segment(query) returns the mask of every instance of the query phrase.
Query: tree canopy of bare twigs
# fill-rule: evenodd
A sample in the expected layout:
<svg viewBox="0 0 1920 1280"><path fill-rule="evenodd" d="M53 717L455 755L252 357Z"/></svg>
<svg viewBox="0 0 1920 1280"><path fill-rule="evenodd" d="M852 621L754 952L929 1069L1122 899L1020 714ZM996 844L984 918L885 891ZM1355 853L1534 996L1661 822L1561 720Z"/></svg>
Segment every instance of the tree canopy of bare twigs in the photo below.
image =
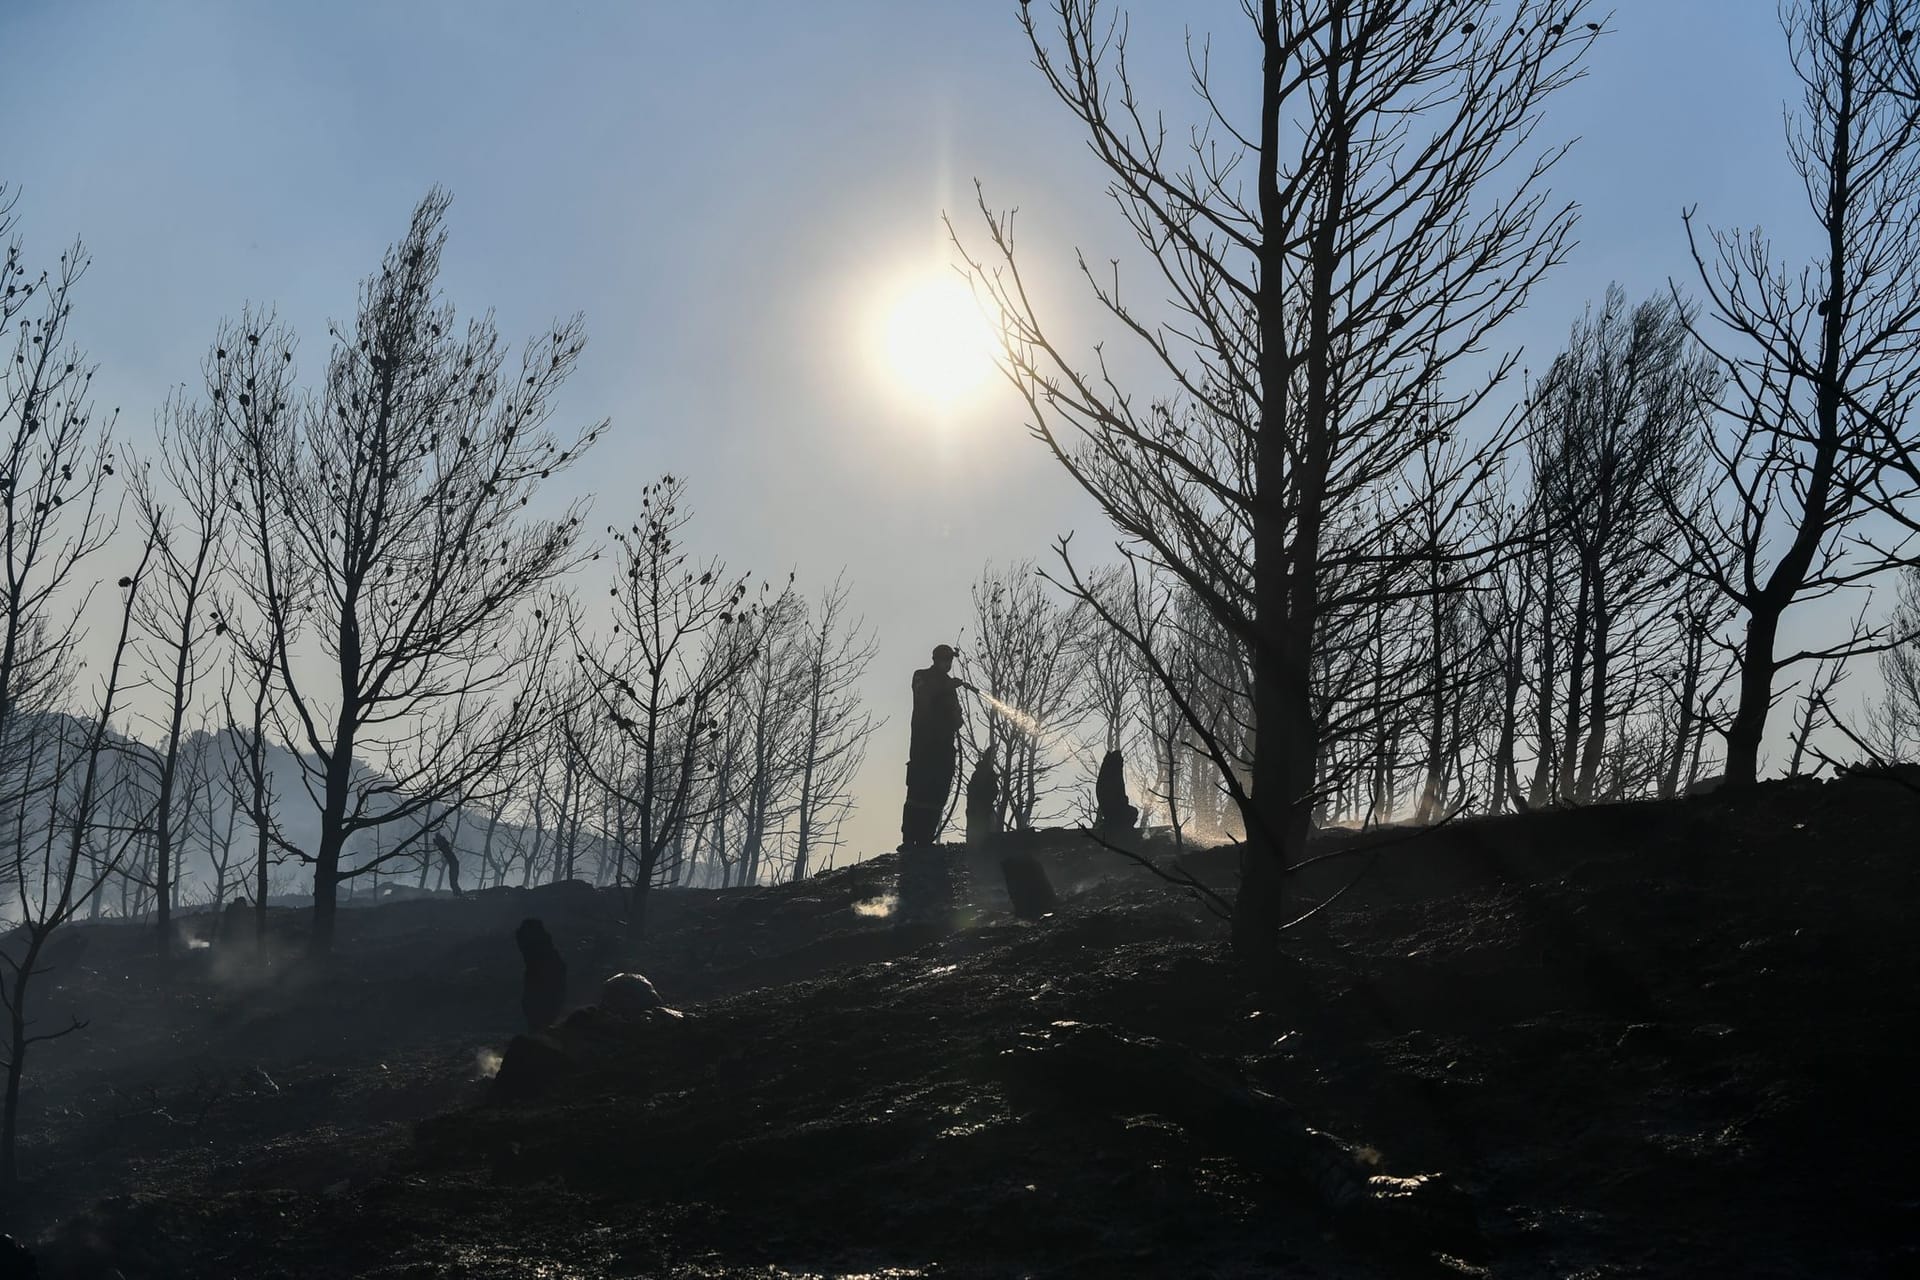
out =
<svg viewBox="0 0 1920 1280"><path fill-rule="evenodd" d="M1030 562L1019 562L996 570L990 563L972 589L976 635L967 657L968 674L984 690L1025 715L1024 722L988 706L984 747L993 748L1001 776L999 827L1025 831L1033 828L1049 788L1048 776L1060 762L1061 746L1084 712L1085 686L1078 661L1093 614L1080 601L1055 599Z"/></svg>
<svg viewBox="0 0 1920 1280"><path fill-rule="evenodd" d="M1675 524L1694 521L1700 508L1677 508L1671 495L1694 493L1704 458L1700 435L1722 381L1716 367L1690 336L1688 310L1669 297L1629 305L1623 289L1611 286L1599 310L1583 316L1529 398L1532 549L1520 564L1531 576L1525 593L1540 611L1534 627L1533 695L1542 702L1529 804L1616 798L1633 790L1630 780L1602 778L1610 738L1659 691L1653 674L1701 628L1717 631L1720 618L1704 616L1691 584L1663 558L1679 540ZM1682 694L1677 733L1685 739L1697 714L1696 691Z"/></svg>
<svg viewBox="0 0 1920 1280"><path fill-rule="evenodd" d="M203 673L209 664L208 644L217 619L224 614L218 573L221 547L239 505L233 498L236 477L229 452L235 442L225 431L212 397L247 394L242 386L231 386L233 367L210 353L206 363L207 395L203 400L177 392L162 410L157 450L158 468L150 461L132 469L128 479L139 527L154 547L152 574L137 613L144 659L163 695L154 783L154 828L150 845L156 908L157 953L164 965L173 952L171 909L178 892L175 873L196 787L181 788L182 746Z"/></svg>
<svg viewBox="0 0 1920 1280"><path fill-rule="evenodd" d="M512 359L488 317L460 324L437 290L449 198L436 190L420 202L406 234L363 285L354 325L336 329L322 387L303 398L290 388L291 342L279 326L256 316L224 331L214 361L231 370L213 400L241 447L247 491L244 643L274 666L281 736L298 745L303 784L319 815L318 848L296 851L314 864L314 950L331 947L339 882L409 854L428 831L417 820L461 797L483 796L544 712L536 696L557 639L558 618L531 606L577 560L578 511L540 519L526 510L544 482L579 458L604 423L563 441L549 429L555 395L577 362L584 340L578 319L554 324ZM349 840L391 824L406 834L349 858Z"/></svg>
<svg viewBox="0 0 1920 1280"><path fill-rule="evenodd" d="M1797 663L1867 653L1887 643L1885 631L1856 632L1831 647L1779 653L1780 621L1794 604L1831 597L1907 559L1916 525L1910 501L1920 491L1919 436L1911 415L1920 378L1920 99L1913 92L1910 38L1920 21L1916 0L1795 0L1780 11L1803 100L1787 116L1786 149L1818 230L1818 250L1798 264L1761 232L1706 229L1689 210L1685 225L1708 308L1694 328L1727 375L1717 425L1708 437L1710 505L1696 507L1675 565L1698 576L1742 614L1737 706L1724 732L1728 783L1753 782L1778 672ZM1875 535L1874 516L1893 524L1892 540Z"/></svg>
<svg viewBox="0 0 1920 1280"><path fill-rule="evenodd" d="M619 880L629 888L629 928L643 929L647 896L658 878L671 873L711 802L708 782L722 699L753 661L759 621L743 575L731 575L719 561L696 562L680 537L691 517L684 479L669 475L642 490L639 518L626 529L608 528L616 546L616 579L611 588L611 635L596 643L575 628L576 652L596 714L613 725L632 749L609 757L582 756L595 781L634 811L633 849L621 848Z"/></svg>
<svg viewBox="0 0 1920 1280"><path fill-rule="evenodd" d="M107 421L100 420L89 396L95 368L70 343L69 328L76 290L90 263L84 248L75 242L49 271L33 272L12 232L13 197L0 185L0 341L0 517L4 520L5 556L4 600L0 600L0 754L22 717L55 706L72 676L69 661L85 600L66 600L69 591L85 596L90 586L79 578L80 564L103 546L112 530L114 510L104 480L114 473Z"/></svg>
<svg viewBox="0 0 1920 1280"><path fill-rule="evenodd" d="M30 1047L85 1028L77 1016L55 1031L39 1031L28 1012L31 980L47 970L43 962L49 940L102 892L125 862L130 847L151 827L151 802L134 771L126 767L110 725L121 705L135 604L152 557L153 543L147 542L132 573L121 578L122 606L117 638L110 653L97 707L87 721L61 715L37 716L25 737L22 764L6 805L13 810L13 839L0 858L0 874L13 884L21 924L0 948L0 1003L7 1015L5 1106L0 1115L0 1187L11 1187L16 1179L21 1084Z"/></svg>
<svg viewBox="0 0 1920 1280"><path fill-rule="evenodd" d="M1251 960L1270 954L1285 918L1281 871L1303 851L1321 766L1314 655L1327 620L1394 592L1395 520L1359 519L1396 494L1405 468L1429 444L1461 431L1513 364L1503 359L1468 382L1447 377L1483 346L1569 246L1574 209L1549 197L1544 178L1562 149L1533 142L1545 100L1573 78L1597 30L1580 1L1436 4L1407 0L1265 0L1245 7L1261 68L1257 98L1236 106L1214 93L1213 46L1196 40L1189 53L1201 121L1183 135L1137 97L1128 72L1125 22L1095 0L1054 0L1047 32L1034 4L1021 13L1040 74L1079 122L1157 279L1148 291L1123 289L1120 267L1079 260L1089 286L1145 363L1121 367L1103 349L1083 360L1065 349L1018 267L1011 219L982 206L991 253L968 256L975 282L1003 319L1007 375L1027 400L1033 430L1128 539L1128 551L1172 573L1253 656L1252 718L1259 732L1249 789L1234 784L1230 760L1215 761L1248 825L1234 925L1235 949Z"/></svg>
<svg viewBox="0 0 1920 1280"><path fill-rule="evenodd" d="M32 272L12 231L12 197L0 186L0 374L0 537L5 543L4 593L0 595L0 808L8 839L0 848L0 885L17 925L0 946L0 1001L7 1015L5 1107L0 1129L0 1186L15 1182L20 1088L30 1047L81 1028L76 1017L57 1030L41 1030L28 1012L31 981L46 969L43 958L52 935L92 902L115 873L147 820L109 726L124 693L123 670L134 605L152 548L150 542L131 573L120 577L121 621L97 704L86 721L70 715L79 663L75 648L95 585L86 578L113 532L116 512L109 480L114 473L107 422L97 421L89 394L95 370L69 340L75 291L89 264L84 248L75 243L49 272Z"/></svg>
<svg viewBox="0 0 1920 1280"><path fill-rule="evenodd" d="M837 846L839 820L852 806L851 783L865 756L866 744L876 726L870 714L863 710L856 688L874 658L877 644L861 618L850 616L849 589L843 574L821 592L800 637L799 674L803 712L798 762L799 778L796 802L796 832L791 878L805 879L817 865L818 850Z"/></svg>
<svg viewBox="0 0 1920 1280"><path fill-rule="evenodd" d="M1900 573L1895 606L1887 628L1897 639L1878 658L1884 688L1878 702L1869 708L1863 737L1878 760L1905 763L1920 762L1920 568L1910 567Z"/></svg>

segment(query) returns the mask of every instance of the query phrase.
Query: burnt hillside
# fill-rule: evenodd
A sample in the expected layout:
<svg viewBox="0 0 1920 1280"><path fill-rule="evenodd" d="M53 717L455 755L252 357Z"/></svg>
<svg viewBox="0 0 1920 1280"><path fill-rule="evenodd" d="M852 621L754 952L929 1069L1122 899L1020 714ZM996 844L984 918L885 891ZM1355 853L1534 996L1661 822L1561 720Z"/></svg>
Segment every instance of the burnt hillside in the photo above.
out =
<svg viewBox="0 0 1920 1280"><path fill-rule="evenodd" d="M892 855L792 886L658 895L643 944L623 943L617 899L576 885L419 899L345 913L336 967L323 976L213 940L160 992L131 931L90 926L40 999L49 1018L71 1008L94 1023L35 1059L23 1163L33 1183L8 1212L49 1276L1368 1275L1372 1274L1896 1276L1920 1264L1920 1208L1906 1164L1920 1004L1915 910L1920 800L1893 782L1769 785L1755 794L1465 822L1426 833L1329 834L1294 887L1301 908L1353 887L1294 931L1290 968L1269 990L1249 989L1227 962L1222 928L1198 904L1070 834L1033 841L1065 900L1051 920L1014 921L984 857L950 931L901 928L890 914ZM520 1015L513 927L527 914L544 919L568 958L578 1002L617 969L644 971L683 1017L576 1011L539 1050L508 1047ZM1186 868L1224 885L1232 850L1189 855ZM299 914L275 918L284 951L298 947Z"/></svg>

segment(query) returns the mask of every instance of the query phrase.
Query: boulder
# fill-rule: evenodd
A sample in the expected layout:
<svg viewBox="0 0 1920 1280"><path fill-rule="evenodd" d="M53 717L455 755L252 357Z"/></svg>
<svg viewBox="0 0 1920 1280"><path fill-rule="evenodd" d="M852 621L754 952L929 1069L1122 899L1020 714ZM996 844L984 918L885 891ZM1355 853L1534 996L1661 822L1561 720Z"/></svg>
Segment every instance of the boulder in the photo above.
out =
<svg viewBox="0 0 1920 1280"><path fill-rule="evenodd" d="M599 1004L609 1012L628 1014L644 1013L666 1008L666 1004L648 978L638 973L622 972L608 977L602 985Z"/></svg>

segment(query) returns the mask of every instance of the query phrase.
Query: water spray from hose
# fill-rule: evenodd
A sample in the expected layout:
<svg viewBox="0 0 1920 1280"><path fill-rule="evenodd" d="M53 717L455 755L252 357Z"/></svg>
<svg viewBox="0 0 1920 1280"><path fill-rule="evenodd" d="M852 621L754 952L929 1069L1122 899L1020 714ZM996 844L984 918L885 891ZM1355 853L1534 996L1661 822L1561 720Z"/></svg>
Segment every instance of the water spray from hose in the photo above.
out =
<svg viewBox="0 0 1920 1280"><path fill-rule="evenodd" d="M980 697L1007 721L1027 736L1038 738L1044 734L1046 728L1037 719L1028 713L982 690L976 690Z"/></svg>
<svg viewBox="0 0 1920 1280"><path fill-rule="evenodd" d="M968 685L976 693L996 712L1019 732L1044 746L1050 746L1066 737L1068 731L1064 729L1050 729L1031 714L985 691Z"/></svg>

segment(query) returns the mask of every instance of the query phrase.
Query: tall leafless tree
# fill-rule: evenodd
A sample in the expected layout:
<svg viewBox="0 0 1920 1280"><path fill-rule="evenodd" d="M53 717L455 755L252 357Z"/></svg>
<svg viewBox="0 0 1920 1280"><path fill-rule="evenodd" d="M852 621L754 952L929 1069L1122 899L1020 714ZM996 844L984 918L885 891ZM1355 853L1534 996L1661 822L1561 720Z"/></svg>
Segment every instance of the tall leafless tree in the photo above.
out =
<svg viewBox="0 0 1920 1280"><path fill-rule="evenodd" d="M222 741L233 748L225 757L225 789L230 806L247 817L253 837L253 893L255 945L265 947L271 870L287 841L279 835L275 815L273 770L270 765L269 729L274 722L274 667L270 653L235 654L223 679L221 703L227 728ZM248 712L244 722L236 714L236 696L245 697Z"/></svg>
<svg viewBox="0 0 1920 1280"><path fill-rule="evenodd" d="M1909 41L1920 20L1917 0L1793 0L1780 15L1803 100L1788 118L1786 148L1819 230L1819 250L1802 266L1791 261L1762 233L1700 229L1691 210L1685 223L1712 324L1694 326L1728 376L1719 425L1710 437L1713 506L1691 522L1678 567L1698 574L1742 614L1737 705L1725 729L1727 782L1736 785L1754 782L1778 672L1801 662L1843 658L1881 646L1880 630L1827 647L1783 654L1778 649L1782 618L1795 603L1830 597L1906 559L1906 545L1876 546L1865 522L1876 512L1913 525L1907 504L1920 487L1920 468L1912 465L1920 435L1911 415L1920 377L1920 102L1905 84Z"/></svg>
<svg viewBox="0 0 1920 1280"><path fill-rule="evenodd" d="M802 721L805 713L804 602L793 590L791 583L776 597L763 587L751 628L738 630L735 641L748 647L740 675L722 700L721 718L738 731L737 749L730 753L725 803L733 810L731 861L738 867L739 884L758 884L778 829L790 815L801 770Z"/></svg>
<svg viewBox="0 0 1920 1280"><path fill-rule="evenodd" d="M595 643L575 624L576 651L595 707L627 740L631 750L608 758L632 763L618 772L604 759L581 756L595 784L612 790L635 813L634 848L621 859L620 878L629 891L628 929L643 930L648 896L657 879L672 873L706 812L712 746L722 699L752 660L752 646L741 642L755 627L745 576L730 576L719 561L696 562L680 538L692 514L686 503L686 481L669 475L642 490L639 518L625 530L609 527L617 550L610 637Z"/></svg>
<svg viewBox="0 0 1920 1280"><path fill-rule="evenodd" d="M1080 601L1056 599L1029 561L998 569L989 564L972 589L976 632L966 665L971 679L1013 712L989 706L986 717L986 743L994 749L1001 773L1001 825L1024 831L1032 828L1048 789L1048 776L1061 761L1061 749L1082 715L1084 694L1077 661L1094 614Z"/></svg>
<svg viewBox="0 0 1920 1280"><path fill-rule="evenodd" d="M1028 6L1022 17L1041 74L1083 126L1118 203L1158 270L1173 316L1162 320L1121 287L1119 270L1080 263L1095 294L1155 365L1154 390L1128 389L1103 355L1088 365L1059 347L1016 266L1010 221L985 209L994 265L973 259L974 278L997 306L1007 333L1007 372L1029 402L1036 433L1142 554L1176 575L1254 655L1253 716L1259 735L1250 788L1233 788L1249 830L1233 927L1236 951L1256 962L1271 954L1285 919L1282 870L1304 850L1321 764L1313 671L1323 616L1361 605L1379 590L1363 568L1380 560L1391 529L1351 517L1380 497L1427 441L1459 431L1512 364L1502 360L1469 387L1448 388L1447 373L1482 348L1568 247L1573 207L1551 204L1543 183L1559 149L1529 155L1544 100L1573 77L1596 32L1580 0L1432 4L1423 0L1262 0L1245 6L1261 65L1257 98L1236 112L1214 90L1210 46L1193 45L1190 60L1203 117L1182 153L1129 82L1125 25L1105 19L1097 0L1054 0L1058 38L1044 37Z"/></svg>
<svg viewBox="0 0 1920 1280"><path fill-rule="evenodd" d="M24 753L8 770L15 794L7 799L23 813L39 808L36 826L16 822L17 837L33 830L36 839L17 839L5 852L0 871L13 885L21 922L0 954L0 1002L7 1016L4 1110L0 1115L0 1186L11 1187L17 1180L17 1145L21 1089L30 1047L81 1030L86 1024L76 1017L56 1031L37 1031L28 1011L32 979L47 971L44 959L50 939L101 893L152 820L151 802L140 787L137 773L116 759L119 749L110 725L120 708L135 605L154 547L148 540L132 573L120 579L122 606L117 639L108 659L98 705L86 721L57 713L34 716L31 729L15 742ZM115 824L108 819L115 793L131 800L135 818Z"/></svg>
<svg viewBox="0 0 1920 1280"><path fill-rule="evenodd" d="M119 637L107 665L103 695L89 723L64 715L78 665L75 649L93 589L85 578L88 564L106 545L114 529L113 468L108 427L96 422L89 395L95 370L68 341L74 296L89 260L75 243L49 272L32 273L11 233L13 200L0 186L0 352L0 519L6 561L0 607L0 794L13 819L13 839L0 852L0 871L21 924L0 954L0 996L8 1017L5 1111L0 1130L0 1183L15 1181L20 1087L30 1046L70 1031L37 1032L27 1012L31 980L44 970L42 956L53 933L95 902L145 823L140 813L116 830L102 830L112 792L125 791L131 773L106 758L116 745L108 728L119 704L132 608L148 558L120 582L123 604Z"/></svg>
<svg viewBox="0 0 1920 1280"><path fill-rule="evenodd" d="M851 784L864 758L866 745L876 725L862 706L856 689L875 656L876 642L861 618L849 617L849 589L842 575L823 591L807 618L799 655L803 702L797 763L799 772L792 879L805 879L815 867L819 848L833 846L840 819L852 806Z"/></svg>
<svg viewBox="0 0 1920 1280"><path fill-rule="evenodd" d="M1548 603L1539 622L1559 659L1543 658L1544 683L1535 691L1553 735L1538 742L1536 804L1550 795L1584 804L1596 798L1608 733L1638 710L1619 695L1644 668L1675 646L1674 617L1686 588L1662 558L1676 543L1675 518L1691 523L1696 512L1671 506L1670 495L1694 492L1703 459L1699 436L1722 380L1712 362L1690 337L1688 311L1670 297L1630 306L1623 290L1611 286L1599 311L1585 315L1530 396L1532 511L1540 522L1530 568L1544 577L1530 595Z"/></svg>
<svg viewBox="0 0 1920 1280"><path fill-rule="evenodd" d="M1909 567L1900 573L1895 604L1887 628L1896 639L1878 658L1883 689L1878 702L1869 708L1862 737L1876 760L1904 763L1920 762L1920 567Z"/></svg>
<svg viewBox="0 0 1920 1280"><path fill-rule="evenodd" d="M79 567L105 544L114 527L113 506L104 480L114 474L107 424L96 421L90 394L94 369L70 343L68 330L77 288L90 261L79 243L61 255L55 270L35 273L27 266L19 240L11 239L13 198L0 187L0 353L0 520L4 520L5 575L0 594L0 754L24 716L53 707L72 677L69 661L85 601L65 599L88 592Z"/></svg>
<svg viewBox="0 0 1920 1280"><path fill-rule="evenodd" d="M163 410L157 450L158 468L146 462L128 477L139 527L155 546L153 573L138 615L143 655L164 700L158 722L153 844L156 881L156 947L164 968L173 951L171 912L177 889L174 872L182 846L188 810L179 787L183 740L208 660L207 647L221 616L217 576L220 549L239 504L233 499L238 475L233 463L235 439L223 430L226 418L214 407L219 400L257 393L279 396L281 387L248 387L237 362L215 354L241 335L224 332L204 362L207 399L176 393Z"/></svg>
<svg viewBox="0 0 1920 1280"><path fill-rule="evenodd" d="M314 864L313 950L324 954L334 938L338 884L388 860L407 857L424 830L418 818L458 797L484 795L538 722L536 693L554 645L556 618L531 607L541 591L575 564L579 517L573 510L542 520L525 511L545 480L578 458L604 424L563 443L548 429L555 394L575 366L584 339L578 319L555 324L512 362L490 319L468 320L463 333L437 290L449 197L436 189L419 203L407 233L364 284L352 329L335 329L324 386L307 400L258 403L248 391L228 405L251 481L248 593L259 644L271 656L279 685L280 737L301 747L294 755L320 820ZM291 352L282 333L249 329L222 358L243 362L247 378ZM349 841L393 824L405 833L348 865Z"/></svg>
<svg viewBox="0 0 1920 1280"><path fill-rule="evenodd" d="M1102 626L1088 626L1083 630L1074 659L1081 672L1087 713L1101 725L1100 751L1122 750L1132 713L1131 706L1138 687L1138 665L1130 643L1115 630ZM1115 566L1090 576L1090 590L1107 601L1110 608L1124 610L1131 587L1130 576L1123 567Z"/></svg>

